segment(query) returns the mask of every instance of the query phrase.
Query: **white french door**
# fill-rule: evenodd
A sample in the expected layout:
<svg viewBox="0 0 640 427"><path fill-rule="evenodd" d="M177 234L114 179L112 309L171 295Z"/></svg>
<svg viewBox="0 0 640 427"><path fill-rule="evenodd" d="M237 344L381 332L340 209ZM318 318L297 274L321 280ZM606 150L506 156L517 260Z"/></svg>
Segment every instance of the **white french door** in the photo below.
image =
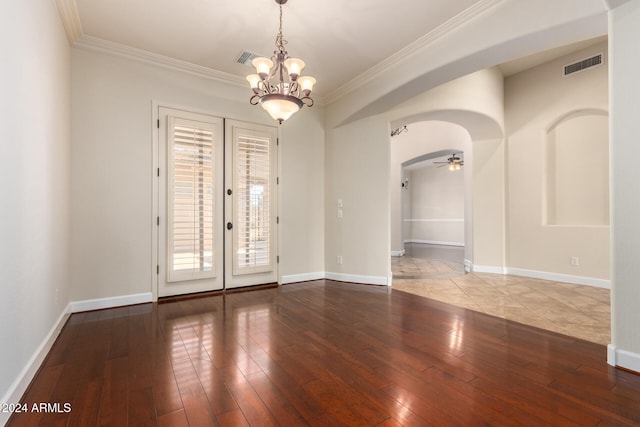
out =
<svg viewBox="0 0 640 427"><path fill-rule="evenodd" d="M236 121L226 120L226 181L227 185L225 210L227 220L225 242L225 287L230 288L259 284L272 283L277 281L277 205L276 158L277 128Z"/></svg>
<svg viewBox="0 0 640 427"><path fill-rule="evenodd" d="M157 268L159 297L209 291L267 283L277 282L276 139L276 128L227 120L218 117L159 107L158 112L158 210L157 229L158 253Z"/></svg>

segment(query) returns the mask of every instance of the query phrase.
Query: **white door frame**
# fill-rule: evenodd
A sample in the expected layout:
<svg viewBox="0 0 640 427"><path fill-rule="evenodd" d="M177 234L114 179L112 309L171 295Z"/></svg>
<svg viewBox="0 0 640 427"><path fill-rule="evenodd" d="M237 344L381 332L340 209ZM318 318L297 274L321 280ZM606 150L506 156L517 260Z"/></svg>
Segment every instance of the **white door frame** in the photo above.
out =
<svg viewBox="0 0 640 427"><path fill-rule="evenodd" d="M150 224L151 228L151 253L150 266L152 301L158 301L158 258L159 230L157 224L157 219L160 215L159 200L159 177L157 173L159 166L159 143L167 143L164 141L160 141L159 122L159 109L162 107L190 112L228 119L223 114L172 103L168 102L162 102L151 100L152 138L152 200ZM279 184L279 179L281 168L281 154L278 148L276 156L276 164L275 168L277 183ZM279 216L281 199L280 194L280 184L276 186L277 201L275 205ZM281 284L281 275L278 262L277 264L275 277L278 284ZM275 235L278 242L281 242L281 230L278 225ZM276 128L276 137L279 138L279 128ZM265 122L265 126L270 126L271 122ZM280 145L276 142L276 146Z"/></svg>

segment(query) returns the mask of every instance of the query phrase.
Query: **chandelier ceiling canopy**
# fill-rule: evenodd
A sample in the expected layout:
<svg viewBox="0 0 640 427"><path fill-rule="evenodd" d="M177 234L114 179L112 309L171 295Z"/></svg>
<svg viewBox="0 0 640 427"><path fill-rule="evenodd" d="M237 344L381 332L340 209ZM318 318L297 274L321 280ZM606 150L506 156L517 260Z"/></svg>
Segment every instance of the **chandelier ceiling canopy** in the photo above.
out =
<svg viewBox="0 0 640 427"><path fill-rule="evenodd" d="M256 74L248 75L247 79L254 93L250 100L251 105L261 105L269 114L275 120L280 124L304 106L313 106L314 102L310 95L316 80L309 76L300 76L305 64L301 59L289 57L285 47L287 43L282 34L282 6L288 0L275 0L280 9L279 31L276 37L275 50L271 59L263 57L256 58L251 62L256 69Z"/></svg>

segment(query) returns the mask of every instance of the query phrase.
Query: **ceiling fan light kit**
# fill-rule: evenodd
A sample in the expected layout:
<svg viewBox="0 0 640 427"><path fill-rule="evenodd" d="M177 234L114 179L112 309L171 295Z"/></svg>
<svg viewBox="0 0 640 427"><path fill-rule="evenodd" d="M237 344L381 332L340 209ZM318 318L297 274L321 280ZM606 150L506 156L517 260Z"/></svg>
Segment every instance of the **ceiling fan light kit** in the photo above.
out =
<svg viewBox="0 0 640 427"><path fill-rule="evenodd" d="M448 170L453 171L460 170L461 168L464 164L464 160L462 160L459 156L454 153L447 160L446 162L434 162L434 164L440 164L442 165L437 167L442 167L446 165L448 165Z"/></svg>
<svg viewBox="0 0 640 427"><path fill-rule="evenodd" d="M271 59L262 57L256 58L251 62L256 69L256 73L246 77L254 93L250 100L251 105L261 105L274 120L281 124L304 106L312 107L314 102L310 95L316 82L315 78L308 76L300 76L305 64L301 59L289 57L284 45L288 42L283 38L282 29L282 6L288 0L275 0L280 9L279 31L276 37L276 49Z"/></svg>

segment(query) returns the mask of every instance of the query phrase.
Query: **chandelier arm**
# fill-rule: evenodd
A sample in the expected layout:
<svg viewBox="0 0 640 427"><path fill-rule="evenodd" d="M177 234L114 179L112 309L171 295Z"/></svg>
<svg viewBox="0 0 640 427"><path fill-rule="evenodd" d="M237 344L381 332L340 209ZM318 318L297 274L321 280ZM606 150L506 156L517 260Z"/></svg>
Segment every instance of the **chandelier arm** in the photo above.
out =
<svg viewBox="0 0 640 427"><path fill-rule="evenodd" d="M289 93L295 96L300 97L300 90L299 85L297 81L292 81L294 82L290 82L289 91Z"/></svg>
<svg viewBox="0 0 640 427"><path fill-rule="evenodd" d="M254 94L250 99L250 104L254 106L259 104L260 100L262 97L262 96L258 94Z"/></svg>
<svg viewBox="0 0 640 427"><path fill-rule="evenodd" d="M261 96L272 92L271 86L268 80L264 80L266 81L260 81L258 84L259 95Z"/></svg>
<svg viewBox="0 0 640 427"><path fill-rule="evenodd" d="M312 107L314 104L314 103L313 99L307 96L300 98L304 105L308 107Z"/></svg>

